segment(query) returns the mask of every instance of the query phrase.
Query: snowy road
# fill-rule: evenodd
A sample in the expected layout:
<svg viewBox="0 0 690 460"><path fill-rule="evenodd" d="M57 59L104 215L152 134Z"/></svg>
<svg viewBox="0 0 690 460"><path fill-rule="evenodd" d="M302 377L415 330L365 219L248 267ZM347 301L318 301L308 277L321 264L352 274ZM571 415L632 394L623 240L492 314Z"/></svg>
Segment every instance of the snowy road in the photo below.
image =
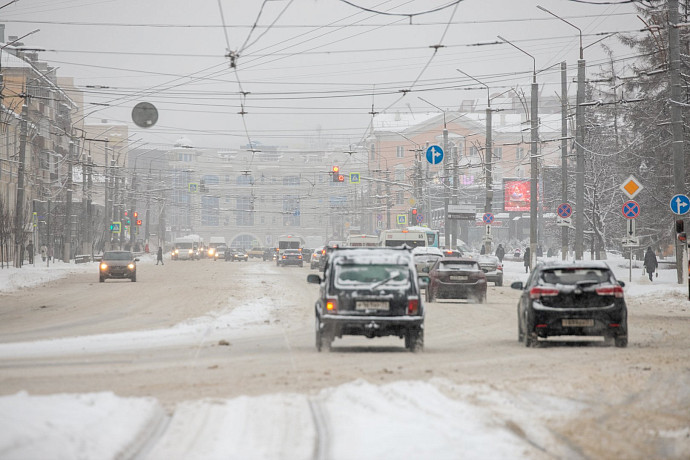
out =
<svg viewBox="0 0 690 460"><path fill-rule="evenodd" d="M269 263L169 262L161 268L142 260L137 283L114 281L98 284L95 265L80 268L63 279L37 287L0 292L0 458L384 458L686 458L690 456L690 304L685 290L672 283L675 273L663 273L655 287L638 277L625 289L629 308L630 346L626 349L559 343L528 350L517 342L515 307L519 293L507 287L489 287L489 304L479 305L447 301L428 304L424 353L406 353L400 339L337 339L332 353L316 353L313 344L313 305L318 287L305 283L307 268L278 268ZM518 264L507 263L506 283L524 277Z"/></svg>

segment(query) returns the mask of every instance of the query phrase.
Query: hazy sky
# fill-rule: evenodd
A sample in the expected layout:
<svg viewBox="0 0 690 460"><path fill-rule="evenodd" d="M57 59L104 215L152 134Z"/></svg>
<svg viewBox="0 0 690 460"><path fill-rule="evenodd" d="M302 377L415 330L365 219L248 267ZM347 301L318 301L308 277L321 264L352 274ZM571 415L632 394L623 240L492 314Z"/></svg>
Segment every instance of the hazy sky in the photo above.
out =
<svg viewBox="0 0 690 460"><path fill-rule="evenodd" d="M0 21L6 24L6 37L41 30L27 38L24 45L46 49L39 57L58 69L58 76L74 76L77 86L84 90L90 120L106 119L130 124L130 131L147 142L169 144L184 135L200 147L237 148L250 138L268 144L302 146L306 137L336 138L344 144L360 142L371 119L370 112L435 111L418 97L444 109L456 109L463 99L478 99L483 109L487 92L458 72L458 68L488 84L494 94L519 85L529 94L533 59L506 44L474 45L496 42L499 34L535 57L538 71L557 65L538 74L543 94L551 95L560 87L559 61L568 61L570 80L575 77L579 43L577 30L536 8L539 4L582 29L585 47L603 37L605 32L637 32L644 27L632 4L616 0L591 5L570 0L464 0L455 5L453 0L224 0L100 0L21 0L0 10ZM131 122L131 108L140 101L152 102L159 110L158 125L143 131ZM618 71L624 74L634 62L634 52L619 45L615 37L602 41L614 49ZM590 73L608 59L599 43L584 50ZM441 11L409 17L392 15L421 13L450 3ZM234 69L226 56L228 48L239 55Z"/></svg>

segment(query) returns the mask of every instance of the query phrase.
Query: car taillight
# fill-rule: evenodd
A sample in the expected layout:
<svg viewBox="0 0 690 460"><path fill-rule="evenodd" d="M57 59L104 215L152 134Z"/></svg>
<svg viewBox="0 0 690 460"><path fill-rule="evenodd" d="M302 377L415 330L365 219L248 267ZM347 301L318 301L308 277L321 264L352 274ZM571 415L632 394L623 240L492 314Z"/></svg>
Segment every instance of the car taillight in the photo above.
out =
<svg viewBox="0 0 690 460"><path fill-rule="evenodd" d="M503 270L502 265L503 264L497 264L497 270L501 271Z"/></svg>
<svg viewBox="0 0 690 460"><path fill-rule="evenodd" d="M552 288L535 287L530 290L530 299L537 299L541 297L545 297L556 296L559 294L559 290Z"/></svg>
<svg viewBox="0 0 690 460"><path fill-rule="evenodd" d="M298 259L302 259L302 255L300 255L299 254Z"/></svg>
<svg viewBox="0 0 690 460"><path fill-rule="evenodd" d="M337 312L337 299L335 298L327 298L326 304L326 308L327 312Z"/></svg>
<svg viewBox="0 0 690 460"><path fill-rule="evenodd" d="M408 299L407 314L410 315L417 315L419 310L419 299L417 298L411 298L413 297L409 298Z"/></svg>
<svg viewBox="0 0 690 460"><path fill-rule="evenodd" d="M623 298L624 296L623 290L621 286L609 286L605 287L601 287L596 289L596 293L603 296L608 295L612 295L616 298Z"/></svg>
<svg viewBox="0 0 690 460"><path fill-rule="evenodd" d="M287 259L285 258L288 256L284 255L282 257L283 259Z"/></svg>
<svg viewBox="0 0 690 460"><path fill-rule="evenodd" d="M321 252L322 255L325 255L326 254L326 250L324 248Z"/></svg>

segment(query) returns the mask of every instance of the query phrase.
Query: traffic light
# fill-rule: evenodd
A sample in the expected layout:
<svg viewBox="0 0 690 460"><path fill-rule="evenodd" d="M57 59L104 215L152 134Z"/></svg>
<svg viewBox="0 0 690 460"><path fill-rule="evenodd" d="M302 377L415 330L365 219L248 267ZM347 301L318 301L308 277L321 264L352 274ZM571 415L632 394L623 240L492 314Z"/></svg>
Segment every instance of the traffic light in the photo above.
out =
<svg viewBox="0 0 690 460"><path fill-rule="evenodd" d="M684 220L680 219L679 219L675 221L675 225L676 233L680 233L684 232Z"/></svg>
<svg viewBox="0 0 690 460"><path fill-rule="evenodd" d="M142 220L141 219L137 219L136 221L136 225L139 226L143 225L142 224Z"/></svg>
<svg viewBox="0 0 690 460"><path fill-rule="evenodd" d="M128 211L124 211L124 216L127 217L128 217Z"/></svg>
<svg viewBox="0 0 690 460"><path fill-rule="evenodd" d="M138 218L138 213L137 211L133 211L133 218L136 219Z"/></svg>
<svg viewBox="0 0 690 460"><path fill-rule="evenodd" d="M418 212L417 208L412 208L410 211L408 220L410 225L414 225L417 221L416 219L417 219Z"/></svg>
<svg viewBox="0 0 690 460"><path fill-rule="evenodd" d="M339 166L335 165L332 168L332 181L335 182L341 182L344 180L343 176L339 173L340 169Z"/></svg>

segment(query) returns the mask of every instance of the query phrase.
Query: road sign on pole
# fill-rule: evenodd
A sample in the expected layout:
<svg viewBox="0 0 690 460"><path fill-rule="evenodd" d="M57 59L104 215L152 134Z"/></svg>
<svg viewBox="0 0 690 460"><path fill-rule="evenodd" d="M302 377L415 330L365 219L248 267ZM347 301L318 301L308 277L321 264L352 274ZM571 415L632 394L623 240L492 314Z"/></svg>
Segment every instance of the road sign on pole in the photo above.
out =
<svg viewBox="0 0 690 460"><path fill-rule="evenodd" d="M436 145L432 145L427 148L426 153L426 157L428 162L435 165L440 163L443 159L444 154L443 150L440 146Z"/></svg>
<svg viewBox="0 0 690 460"><path fill-rule="evenodd" d="M572 208L570 204L568 203L563 203L558 206L557 211L558 216L564 219L571 217L572 213Z"/></svg>
<svg viewBox="0 0 690 460"><path fill-rule="evenodd" d="M620 189L632 200L640 191L644 189L643 185L633 176L631 175L620 185Z"/></svg>
<svg viewBox="0 0 690 460"><path fill-rule="evenodd" d="M360 173L356 172L358 173L351 172L350 175L350 183L356 184L360 183Z"/></svg>
<svg viewBox="0 0 690 460"><path fill-rule="evenodd" d="M406 225L407 223L407 215L405 214L398 214L397 217L397 221L398 225Z"/></svg>
<svg viewBox="0 0 690 460"><path fill-rule="evenodd" d="M494 219L494 215L491 213L484 213L482 219L485 224L489 224L493 223Z"/></svg>
<svg viewBox="0 0 690 460"><path fill-rule="evenodd" d="M690 211L690 198L687 196L682 194L678 194L673 196L670 202L670 208L673 213L679 215L684 215Z"/></svg>
<svg viewBox="0 0 690 460"><path fill-rule="evenodd" d="M622 211L623 216L628 219L633 219L639 216L640 210L639 204L634 201L628 201L623 204Z"/></svg>
<svg viewBox="0 0 690 460"><path fill-rule="evenodd" d="M634 219L628 219L627 224L627 226L626 237L631 238L631 237L635 237L636 231L636 220Z"/></svg>

